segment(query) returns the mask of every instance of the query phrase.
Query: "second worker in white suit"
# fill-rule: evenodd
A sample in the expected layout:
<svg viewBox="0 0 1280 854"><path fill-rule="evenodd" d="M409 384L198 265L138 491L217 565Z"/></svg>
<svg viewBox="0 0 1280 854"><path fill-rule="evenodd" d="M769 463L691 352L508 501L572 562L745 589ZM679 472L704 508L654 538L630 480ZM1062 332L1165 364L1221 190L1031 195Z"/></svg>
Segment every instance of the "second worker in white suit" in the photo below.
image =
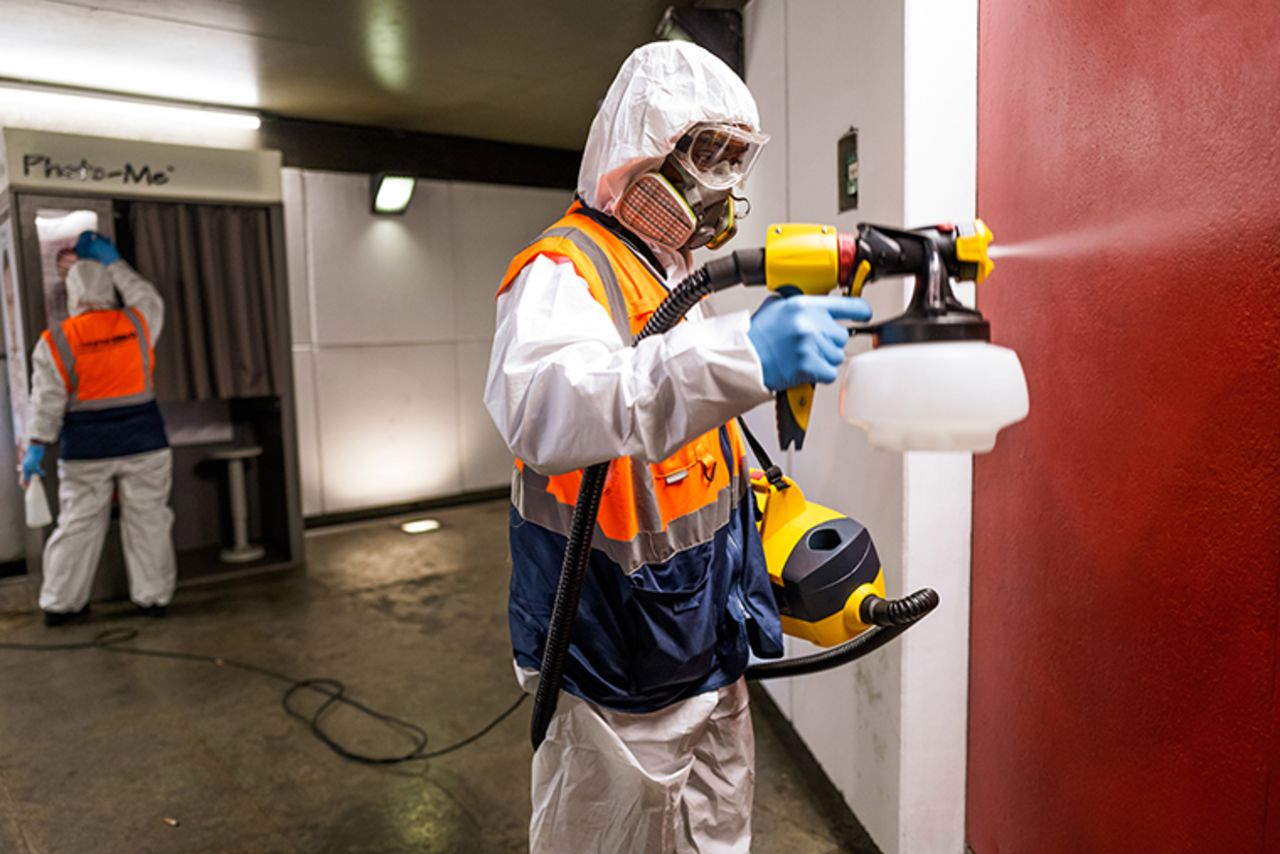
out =
<svg viewBox="0 0 1280 854"><path fill-rule="evenodd" d="M23 460L23 482L41 473L46 446L59 442L59 507L57 526L45 546L40 604L47 625L55 625L86 609L109 523L112 494L118 491L122 539L132 601L152 616L162 616L175 590L176 564L171 532L173 517L169 504L172 475L172 455L154 392L154 344L164 325L164 303L156 287L126 264L108 238L86 231L76 245L78 260L67 273L68 318L45 330L33 353L29 446Z"/></svg>

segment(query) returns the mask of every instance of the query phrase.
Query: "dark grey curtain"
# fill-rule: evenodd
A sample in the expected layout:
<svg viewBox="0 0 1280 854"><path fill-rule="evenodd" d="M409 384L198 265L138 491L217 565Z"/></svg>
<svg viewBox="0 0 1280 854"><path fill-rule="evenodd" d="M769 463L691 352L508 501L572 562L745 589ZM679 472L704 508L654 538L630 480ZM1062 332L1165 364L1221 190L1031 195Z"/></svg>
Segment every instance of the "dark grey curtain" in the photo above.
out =
<svg viewBox="0 0 1280 854"><path fill-rule="evenodd" d="M129 214L138 272L156 284L166 302L165 324L156 348L156 392L160 400L210 400L277 395L280 384L272 354L272 337L277 327L273 265L271 260L269 218L266 208L250 207L133 202Z"/></svg>

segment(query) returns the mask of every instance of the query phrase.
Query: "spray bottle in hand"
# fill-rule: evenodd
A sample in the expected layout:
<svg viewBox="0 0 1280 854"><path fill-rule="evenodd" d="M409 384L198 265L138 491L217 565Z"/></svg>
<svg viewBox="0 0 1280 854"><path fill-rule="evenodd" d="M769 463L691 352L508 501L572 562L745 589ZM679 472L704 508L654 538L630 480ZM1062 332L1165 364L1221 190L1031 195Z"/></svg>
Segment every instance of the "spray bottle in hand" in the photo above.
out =
<svg viewBox="0 0 1280 854"><path fill-rule="evenodd" d="M32 441L25 452L22 465L22 474L25 485L25 505L26 525L31 528L42 528L53 522L42 480L43 471L42 464L46 446Z"/></svg>

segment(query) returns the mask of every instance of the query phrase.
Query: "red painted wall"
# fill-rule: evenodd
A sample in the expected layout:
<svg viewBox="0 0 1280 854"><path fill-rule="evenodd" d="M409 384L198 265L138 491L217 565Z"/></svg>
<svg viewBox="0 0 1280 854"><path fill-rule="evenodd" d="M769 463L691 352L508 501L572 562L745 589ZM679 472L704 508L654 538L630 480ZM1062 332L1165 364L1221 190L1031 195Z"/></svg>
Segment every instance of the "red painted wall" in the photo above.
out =
<svg viewBox="0 0 1280 854"><path fill-rule="evenodd" d="M978 297L999 341L1019 350L1031 387L1031 418L1003 434L995 451L975 461L974 564L967 836L976 854L1104 854L1108 852L1280 852L1280 470L1280 7L1275 0L1164 2L982 0L979 57L979 209L1005 246L1033 240L1044 252L1002 260Z"/></svg>

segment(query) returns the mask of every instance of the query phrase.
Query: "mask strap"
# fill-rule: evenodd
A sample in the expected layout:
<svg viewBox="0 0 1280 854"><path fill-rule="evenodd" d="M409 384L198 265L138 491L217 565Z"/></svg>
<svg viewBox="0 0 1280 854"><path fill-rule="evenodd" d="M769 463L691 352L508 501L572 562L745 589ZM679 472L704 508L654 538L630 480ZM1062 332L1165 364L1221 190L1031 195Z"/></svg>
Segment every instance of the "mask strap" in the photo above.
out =
<svg viewBox="0 0 1280 854"><path fill-rule="evenodd" d="M723 245L737 233L737 221L735 197L730 195L725 198L725 214L717 225L717 230L715 234L706 244L706 248L713 250Z"/></svg>

